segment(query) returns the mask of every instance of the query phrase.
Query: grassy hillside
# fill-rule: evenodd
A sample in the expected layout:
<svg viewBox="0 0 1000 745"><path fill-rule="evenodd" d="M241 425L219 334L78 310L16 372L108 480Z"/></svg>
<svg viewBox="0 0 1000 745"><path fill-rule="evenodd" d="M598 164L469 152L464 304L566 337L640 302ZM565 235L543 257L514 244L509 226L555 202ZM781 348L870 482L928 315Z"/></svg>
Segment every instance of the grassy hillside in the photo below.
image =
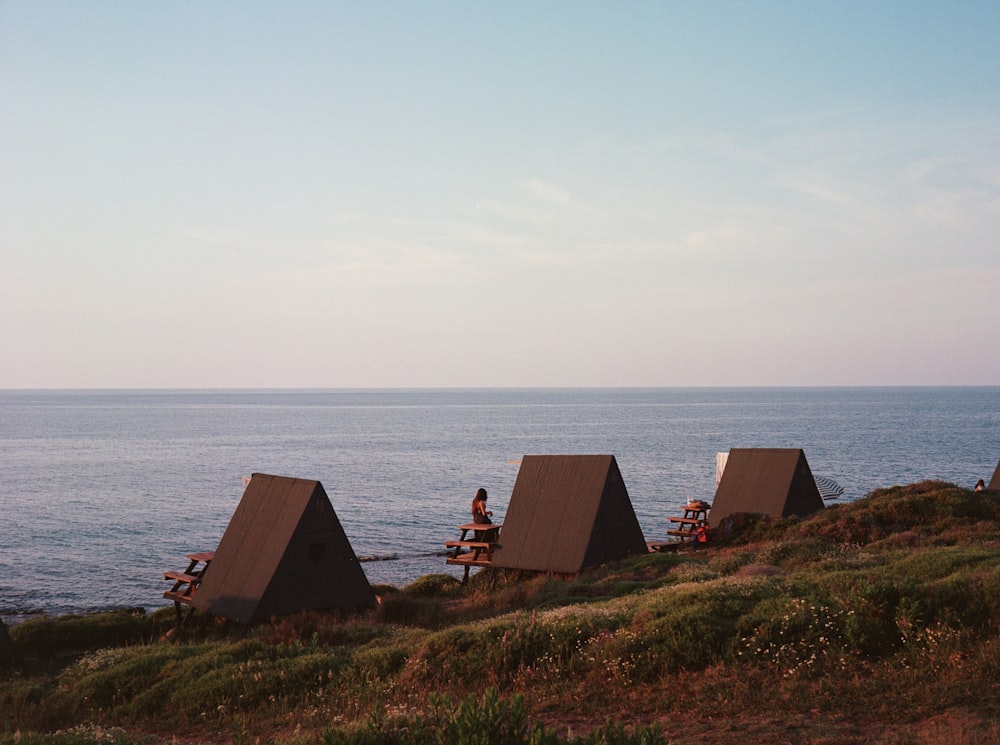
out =
<svg viewBox="0 0 1000 745"><path fill-rule="evenodd" d="M481 573L464 587L445 575L428 576L402 590L379 586L384 601L377 610L356 614L304 614L247 629L198 614L176 630L172 606L151 615L115 614L32 620L9 629L19 660L9 665L0 682L0 743L186 742L285 743L731 743L996 743L1000 735L1000 495L927 482L875 492L859 502L832 507L807 520L772 521L750 516L705 549L644 556L570 580Z"/></svg>

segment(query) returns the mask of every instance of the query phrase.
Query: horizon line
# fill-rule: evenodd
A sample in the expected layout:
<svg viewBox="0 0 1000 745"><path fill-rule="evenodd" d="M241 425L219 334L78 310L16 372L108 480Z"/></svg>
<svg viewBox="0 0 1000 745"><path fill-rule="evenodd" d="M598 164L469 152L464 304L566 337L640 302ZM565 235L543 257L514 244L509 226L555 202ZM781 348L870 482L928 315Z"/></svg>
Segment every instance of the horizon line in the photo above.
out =
<svg viewBox="0 0 1000 745"><path fill-rule="evenodd" d="M291 392L335 392L382 391L405 392L464 391L570 391L601 390L610 391L649 390L777 390L800 389L937 389L960 388L998 388L1000 384L962 383L936 384L910 383L906 384L822 384L710 385L575 385L557 386L553 385L413 386L293 386L289 387L269 386L235 386L229 387L207 386L149 387L0 387L0 393L119 392Z"/></svg>

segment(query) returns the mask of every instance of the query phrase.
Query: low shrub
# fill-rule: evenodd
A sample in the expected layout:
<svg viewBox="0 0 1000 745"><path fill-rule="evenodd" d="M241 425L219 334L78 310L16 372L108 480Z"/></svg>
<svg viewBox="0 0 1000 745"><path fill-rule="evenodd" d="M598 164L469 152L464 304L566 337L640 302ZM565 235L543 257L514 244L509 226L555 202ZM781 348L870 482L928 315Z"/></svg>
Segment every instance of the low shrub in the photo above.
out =
<svg viewBox="0 0 1000 745"><path fill-rule="evenodd" d="M364 685L373 687L380 686L400 673L408 660L410 653L407 649L395 646L376 645L359 650L351 657L348 669L349 676Z"/></svg>
<svg viewBox="0 0 1000 745"><path fill-rule="evenodd" d="M783 567L801 568L806 564L822 560L828 557L834 549L833 545L828 538L821 536L810 536L801 538L793 538L769 544L758 553L757 560L762 564Z"/></svg>
<svg viewBox="0 0 1000 745"><path fill-rule="evenodd" d="M142 745L143 741L134 739L123 728L91 726L77 726L65 731L49 734L15 732L11 735L0 734L0 745Z"/></svg>
<svg viewBox="0 0 1000 745"><path fill-rule="evenodd" d="M443 599L436 597L429 597L403 592L384 598L377 610L375 616L378 621L384 624L391 624L421 628L434 629L441 627L452 620Z"/></svg>
<svg viewBox="0 0 1000 745"><path fill-rule="evenodd" d="M623 724L609 720L605 726L596 728L586 736L560 739L553 730L538 722L530 723L522 697L516 696L509 700L502 699L495 688L489 688L482 696L470 695L457 704L447 695L430 695L427 713L405 713L393 716L383 710L371 717L364 727L353 729L326 729L322 738L324 745L436 745L441 743L460 745L556 745L561 742L576 745L667 745L657 726L637 727L630 733Z"/></svg>
<svg viewBox="0 0 1000 745"><path fill-rule="evenodd" d="M335 646L364 644L388 633L386 629L370 622L372 614L370 611L304 611L293 615L276 618L253 629L251 633L270 645L290 645Z"/></svg>
<svg viewBox="0 0 1000 745"><path fill-rule="evenodd" d="M835 670L844 670L852 657L851 646L845 637L844 627L847 614L843 609L826 603L800 597L781 597L762 605L757 612L741 620L741 632L736 650L736 657L743 662L774 668L782 677L801 676L812 677L826 675Z"/></svg>
<svg viewBox="0 0 1000 745"><path fill-rule="evenodd" d="M156 632L149 617L141 610L122 612L108 612L83 615L64 616L56 618L42 617L29 619L9 629L10 638L19 654L44 658L81 653L98 648L126 645L150 640Z"/></svg>
<svg viewBox="0 0 1000 745"><path fill-rule="evenodd" d="M708 567L714 572L719 575L726 575L735 573L742 567L757 560L756 552L744 550L733 550L731 549L723 552L716 552L709 558Z"/></svg>
<svg viewBox="0 0 1000 745"><path fill-rule="evenodd" d="M430 574L422 577L405 587L404 593L422 597L452 597L458 594L462 586L461 581L451 575L443 574Z"/></svg>

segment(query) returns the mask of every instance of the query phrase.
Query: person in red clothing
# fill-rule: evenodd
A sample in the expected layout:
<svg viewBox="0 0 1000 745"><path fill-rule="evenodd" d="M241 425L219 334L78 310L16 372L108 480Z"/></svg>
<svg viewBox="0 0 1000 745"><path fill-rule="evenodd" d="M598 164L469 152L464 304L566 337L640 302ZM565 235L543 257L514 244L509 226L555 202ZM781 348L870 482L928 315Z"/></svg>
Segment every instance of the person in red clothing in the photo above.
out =
<svg viewBox="0 0 1000 745"><path fill-rule="evenodd" d="M695 534L694 543L695 547L699 548L707 544L711 537L710 528L706 525L700 525Z"/></svg>

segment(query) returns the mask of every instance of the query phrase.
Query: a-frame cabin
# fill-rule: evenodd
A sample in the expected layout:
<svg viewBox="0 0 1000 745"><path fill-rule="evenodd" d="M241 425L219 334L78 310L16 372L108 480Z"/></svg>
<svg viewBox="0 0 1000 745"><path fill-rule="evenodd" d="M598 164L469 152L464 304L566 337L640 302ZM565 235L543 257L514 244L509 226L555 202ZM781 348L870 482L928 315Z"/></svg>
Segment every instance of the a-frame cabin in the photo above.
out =
<svg viewBox="0 0 1000 745"><path fill-rule="evenodd" d="M615 458L611 455L525 455L522 460L505 516L499 545L492 556L493 567L535 571L574 577L585 568L623 559L633 555L647 553L648 549Z"/></svg>
<svg viewBox="0 0 1000 745"><path fill-rule="evenodd" d="M321 482L254 473L191 602L194 607L243 623L309 610L364 607L375 605L375 596Z"/></svg>
<svg viewBox="0 0 1000 745"><path fill-rule="evenodd" d="M762 514L777 518L809 515L823 508L824 504L802 449L733 448L729 451L709 515L709 525L716 529L724 518L737 513Z"/></svg>

